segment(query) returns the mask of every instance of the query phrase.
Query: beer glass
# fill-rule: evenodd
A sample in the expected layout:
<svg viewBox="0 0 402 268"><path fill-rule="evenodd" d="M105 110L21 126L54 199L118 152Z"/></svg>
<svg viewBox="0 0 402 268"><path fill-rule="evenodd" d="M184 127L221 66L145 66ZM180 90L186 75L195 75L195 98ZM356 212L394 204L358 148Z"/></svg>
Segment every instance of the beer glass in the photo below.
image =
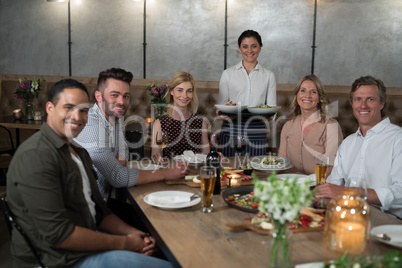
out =
<svg viewBox="0 0 402 268"><path fill-rule="evenodd" d="M204 166L200 168L200 169L201 191L202 189L202 201L201 212L208 213L213 212L213 208L212 199L215 183L216 177L216 168L209 166Z"/></svg>
<svg viewBox="0 0 402 268"><path fill-rule="evenodd" d="M316 181L316 185L320 185L325 183L326 179L326 175L327 169L329 165L329 159L326 155L322 154L318 154L320 155L315 156L314 160L315 162L315 169Z"/></svg>

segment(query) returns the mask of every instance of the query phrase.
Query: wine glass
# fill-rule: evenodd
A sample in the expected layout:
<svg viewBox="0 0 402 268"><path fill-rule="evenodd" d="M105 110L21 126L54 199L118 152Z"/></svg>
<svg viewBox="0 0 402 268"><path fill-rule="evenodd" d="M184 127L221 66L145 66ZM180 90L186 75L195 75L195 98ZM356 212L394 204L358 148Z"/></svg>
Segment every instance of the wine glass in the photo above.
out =
<svg viewBox="0 0 402 268"><path fill-rule="evenodd" d="M246 137L243 135L237 135L234 142L236 153L237 151L237 153L239 157L246 148L247 142L247 141Z"/></svg>
<svg viewBox="0 0 402 268"><path fill-rule="evenodd" d="M166 133L161 131L162 132L157 132L156 135L156 145L160 147L162 151L167 145L168 141L168 137Z"/></svg>
<svg viewBox="0 0 402 268"><path fill-rule="evenodd" d="M241 156L243 151L246 149L247 144L247 140L245 136L240 134L236 136L235 135L234 144L234 145L236 152L237 157L239 157ZM240 162L240 159L239 160Z"/></svg>
<svg viewBox="0 0 402 268"><path fill-rule="evenodd" d="M345 187L352 188L358 188L356 189L358 193L358 194L362 199L367 200L367 184L365 179L363 178L352 177L348 177L345 181Z"/></svg>

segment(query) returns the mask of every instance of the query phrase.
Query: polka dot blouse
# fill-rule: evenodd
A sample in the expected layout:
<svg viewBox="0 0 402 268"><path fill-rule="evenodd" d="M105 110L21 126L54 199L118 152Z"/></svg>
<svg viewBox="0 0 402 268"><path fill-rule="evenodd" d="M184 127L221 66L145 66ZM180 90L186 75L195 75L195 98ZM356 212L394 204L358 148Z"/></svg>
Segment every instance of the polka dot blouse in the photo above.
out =
<svg viewBox="0 0 402 268"><path fill-rule="evenodd" d="M201 147L202 143L202 129L203 117L192 114L190 118L185 121L176 120L168 115L161 117L160 120L162 132L166 133L168 137L168 144L163 150L163 157L173 157L177 155L182 155L185 150L191 150L195 153L201 153L202 149Z"/></svg>

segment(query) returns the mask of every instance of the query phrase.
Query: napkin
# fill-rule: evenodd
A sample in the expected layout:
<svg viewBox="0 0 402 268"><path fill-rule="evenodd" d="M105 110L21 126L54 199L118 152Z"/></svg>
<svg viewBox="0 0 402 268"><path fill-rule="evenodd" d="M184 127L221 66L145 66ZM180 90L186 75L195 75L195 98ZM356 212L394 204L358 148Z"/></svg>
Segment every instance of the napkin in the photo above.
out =
<svg viewBox="0 0 402 268"><path fill-rule="evenodd" d="M159 196L152 195L148 196L148 202L152 203L156 205L166 205L173 204L190 202L190 196Z"/></svg>
<svg viewBox="0 0 402 268"><path fill-rule="evenodd" d="M190 150L188 150L183 152L183 157L185 160L185 161L193 163L200 163L205 162L206 158L206 155L202 154L194 154L194 152Z"/></svg>

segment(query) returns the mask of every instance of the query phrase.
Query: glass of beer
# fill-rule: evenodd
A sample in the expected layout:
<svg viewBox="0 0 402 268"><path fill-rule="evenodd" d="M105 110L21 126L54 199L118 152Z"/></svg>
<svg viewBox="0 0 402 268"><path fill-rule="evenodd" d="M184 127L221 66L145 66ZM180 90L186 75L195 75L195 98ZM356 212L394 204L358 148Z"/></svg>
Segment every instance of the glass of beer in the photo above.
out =
<svg viewBox="0 0 402 268"><path fill-rule="evenodd" d="M326 155L322 154L318 154L320 155L315 156L314 161L315 159L315 169L316 181L316 185L320 185L325 183L326 181L326 175L327 169L329 165L329 159Z"/></svg>
<svg viewBox="0 0 402 268"><path fill-rule="evenodd" d="M216 168L209 166L204 166L200 168L200 169L201 191L202 189L202 201L201 212L208 213L213 212L213 208L212 199L215 183L216 177Z"/></svg>

